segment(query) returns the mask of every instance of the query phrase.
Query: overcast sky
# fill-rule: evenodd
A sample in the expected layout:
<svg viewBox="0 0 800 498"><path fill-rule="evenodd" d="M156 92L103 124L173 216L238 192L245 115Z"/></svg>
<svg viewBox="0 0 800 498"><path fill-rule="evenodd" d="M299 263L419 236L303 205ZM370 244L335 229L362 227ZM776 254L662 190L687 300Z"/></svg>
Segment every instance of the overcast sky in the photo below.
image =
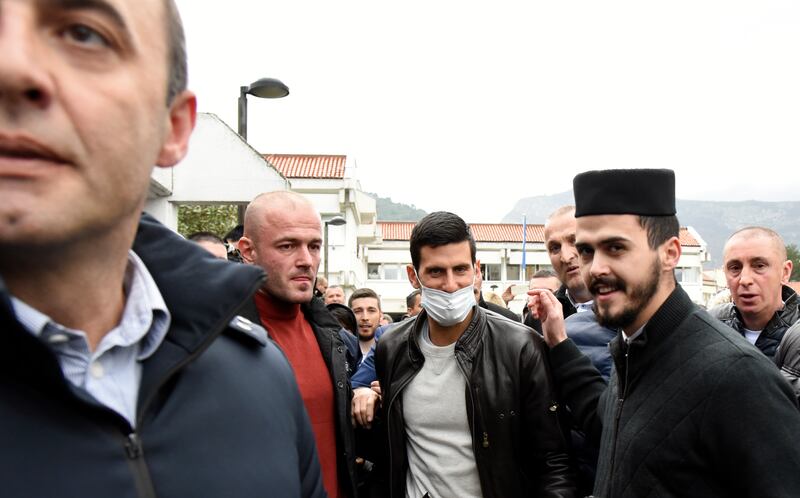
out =
<svg viewBox="0 0 800 498"><path fill-rule="evenodd" d="M800 3L794 0L710 1L531 1L407 0L403 2L360 1L177 0L187 30L190 84L199 96L199 111L215 113L235 130L238 88L262 77L278 77L290 87L291 96L275 100L249 98L249 141L262 153L346 154L356 159L362 188L428 210L448 209L471 221L498 222L521 197L567 191L575 174L588 169L623 167L668 167L676 170L678 198L717 200L798 200L800 182Z"/></svg>

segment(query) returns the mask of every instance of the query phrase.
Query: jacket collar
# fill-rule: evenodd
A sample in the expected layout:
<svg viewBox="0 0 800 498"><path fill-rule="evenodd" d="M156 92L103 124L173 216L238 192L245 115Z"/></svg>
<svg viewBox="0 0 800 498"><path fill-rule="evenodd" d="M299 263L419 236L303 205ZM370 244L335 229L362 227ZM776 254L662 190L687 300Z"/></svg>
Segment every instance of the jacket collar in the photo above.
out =
<svg viewBox="0 0 800 498"><path fill-rule="evenodd" d="M615 360L617 372L624 372L625 365L624 356L626 350L635 351L629 359L631 371L638 370L639 366L644 367L659 358L661 348L668 342L671 335L689 315L699 309L680 286L677 286L647 323L642 334L632 341L630 345L626 344L620 331L609 344L610 351Z"/></svg>
<svg viewBox="0 0 800 498"><path fill-rule="evenodd" d="M482 339L484 327L486 320L486 314L484 310L476 304L473 308L473 314L469 324L456 343L455 347L456 353L463 352L470 360L474 355ZM421 336L423 324L428 322L427 312L423 309L412 322L410 334L408 336L408 349L411 361L416 363L424 360L419 344Z"/></svg>
<svg viewBox="0 0 800 498"><path fill-rule="evenodd" d="M783 308L775 312L772 317L763 329L768 336L770 332L780 329L784 329L790 326L800 318L800 298L792 288L786 285L782 285L781 292L781 299L784 304ZM731 314L733 319L737 322L734 327L740 334L744 335L744 321L738 308L734 303L731 303Z"/></svg>

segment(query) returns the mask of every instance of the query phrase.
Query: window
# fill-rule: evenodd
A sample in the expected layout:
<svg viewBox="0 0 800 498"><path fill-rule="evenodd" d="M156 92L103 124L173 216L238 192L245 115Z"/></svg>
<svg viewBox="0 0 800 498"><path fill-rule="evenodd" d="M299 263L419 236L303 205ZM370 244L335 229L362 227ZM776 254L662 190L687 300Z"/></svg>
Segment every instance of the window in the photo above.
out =
<svg viewBox="0 0 800 498"><path fill-rule="evenodd" d="M384 264L376 263L368 263L368 279L373 280L405 280L405 265L398 263L382 263Z"/></svg>
<svg viewBox="0 0 800 498"><path fill-rule="evenodd" d="M501 281L501 265L497 264L481 264L481 271L484 281Z"/></svg>
<svg viewBox="0 0 800 498"><path fill-rule="evenodd" d="M520 280L520 273L521 265L517 264L508 264L506 268L507 269L506 278L508 280Z"/></svg>
<svg viewBox="0 0 800 498"><path fill-rule="evenodd" d="M381 279L380 268L380 264L370 263L368 265L368 279Z"/></svg>
<svg viewBox="0 0 800 498"><path fill-rule="evenodd" d="M676 268L675 273L676 280L681 283L699 283L699 272L697 268Z"/></svg>
<svg viewBox="0 0 800 498"><path fill-rule="evenodd" d="M383 272L385 280L396 280L400 279L400 275L398 265L394 264L384 264L383 267L384 272Z"/></svg>

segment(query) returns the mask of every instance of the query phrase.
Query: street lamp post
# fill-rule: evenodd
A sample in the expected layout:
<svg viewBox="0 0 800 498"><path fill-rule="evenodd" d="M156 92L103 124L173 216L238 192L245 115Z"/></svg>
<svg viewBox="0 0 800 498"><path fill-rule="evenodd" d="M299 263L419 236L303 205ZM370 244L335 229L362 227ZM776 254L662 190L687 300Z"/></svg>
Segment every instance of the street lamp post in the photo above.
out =
<svg viewBox="0 0 800 498"><path fill-rule="evenodd" d="M238 133L246 142L247 138L247 95L250 95L261 98L281 98L289 95L289 89L284 83L277 79L271 78L262 78L246 86L240 86L240 96L238 102Z"/></svg>
<svg viewBox="0 0 800 498"><path fill-rule="evenodd" d="M336 215L331 218L325 221L324 222L324 276L327 281L328 279L328 271L329 267L328 260L328 254L329 248L328 237L329 225L337 226L346 225L346 219L340 215Z"/></svg>
<svg viewBox="0 0 800 498"><path fill-rule="evenodd" d="M238 123L237 130L242 139L247 141L247 94L262 98L281 98L289 95L289 89L284 83L277 79L271 78L262 78L246 86L240 86L240 95L238 101ZM238 205L238 223L242 225L244 218L244 214L246 206Z"/></svg>

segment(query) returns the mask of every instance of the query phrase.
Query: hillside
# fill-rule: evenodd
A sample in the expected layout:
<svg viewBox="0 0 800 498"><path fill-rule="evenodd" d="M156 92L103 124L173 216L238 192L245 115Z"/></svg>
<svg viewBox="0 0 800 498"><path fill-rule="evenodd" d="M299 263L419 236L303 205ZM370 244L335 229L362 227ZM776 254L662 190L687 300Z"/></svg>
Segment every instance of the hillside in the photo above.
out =
<svg viewBox="0 0 800 498"><path fill-rule="evenodd" d="M678 217L682 226L692 226L708 244L711 261L704 266L708 268L720 266L722 249L726 240L731 233L740 228L752 225L764 226L772 229L781 234L787 244L800 244L800 202L773 202L751 201L725 202L683 200L677 199ZM543 223L548 214L562 205L574 203L571 190L548 196L537 196L520 199L511 211L503 218L503 222L520 223L524 213L530 223Z"/></svg>
<svg viewBox="0 0 800 498"><path fill-rule="evenodd" d="M371 193L366 193L376 200L377 217L379 221L418 221L428 213L423 210L416 208L416 206L392 201L389 197L381 197L377 194Z"/></svg>

